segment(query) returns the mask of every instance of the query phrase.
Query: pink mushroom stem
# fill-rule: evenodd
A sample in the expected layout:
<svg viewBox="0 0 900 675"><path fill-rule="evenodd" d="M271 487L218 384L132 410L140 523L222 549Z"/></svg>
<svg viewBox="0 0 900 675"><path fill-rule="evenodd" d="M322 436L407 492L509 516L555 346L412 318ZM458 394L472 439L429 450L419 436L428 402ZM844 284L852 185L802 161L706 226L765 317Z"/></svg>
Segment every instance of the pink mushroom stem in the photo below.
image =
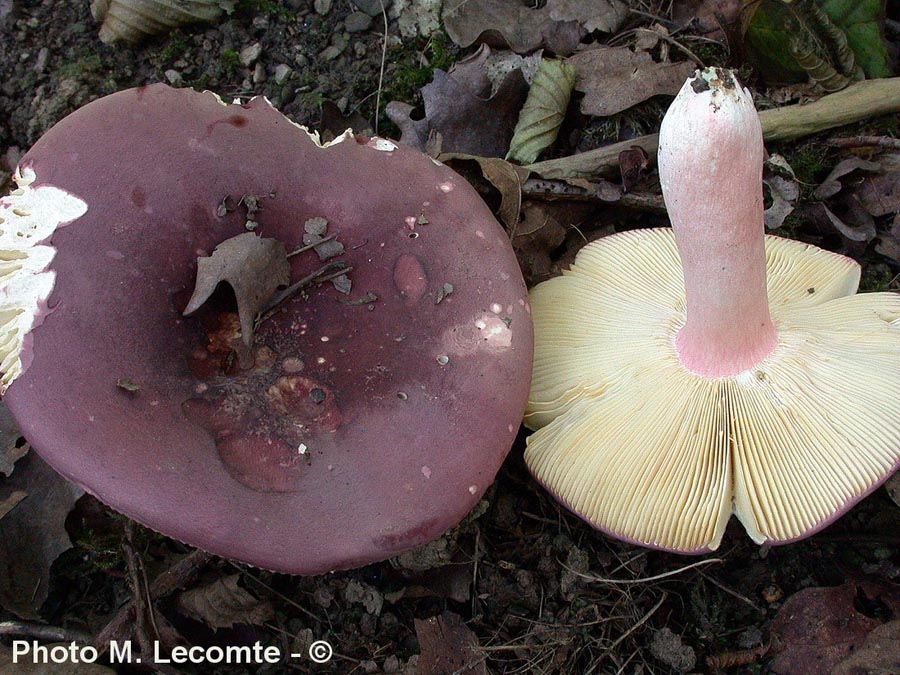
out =
<svg viewBox="0 0 900 675"><path fill-rule="evenodd" d="M728 70L708 68L687 81L666 114L661 127L658 162L662 189L683 265L688 319L676 338L677 351L684 366L696 374L710 378L735 375L756 365L773 351L779 336L769 314L766 282L762 182L764 152L761 126L749 91L742 87Z"/></svg>

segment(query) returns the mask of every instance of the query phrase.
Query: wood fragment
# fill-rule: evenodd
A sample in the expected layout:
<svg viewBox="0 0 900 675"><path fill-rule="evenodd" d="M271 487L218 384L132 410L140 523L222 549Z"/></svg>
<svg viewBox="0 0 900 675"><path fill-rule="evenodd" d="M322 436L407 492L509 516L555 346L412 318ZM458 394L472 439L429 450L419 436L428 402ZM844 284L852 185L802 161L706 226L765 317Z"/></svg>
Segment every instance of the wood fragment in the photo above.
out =
<svg viewBox="0 0 900 675"><path fill-rule="evenodd" d="M852 123L871 117L900 112L900 77L869 80L856 83L843 90L823 97L812 103L791 105L759 112L764 138L768 141L794 139ZM610 174L618 171L618 154L634 146L642 147L653 158L658 150L658 134L653 134L606 146L572 156L538 162L523 167L546 178L561 178Z"/></svg>

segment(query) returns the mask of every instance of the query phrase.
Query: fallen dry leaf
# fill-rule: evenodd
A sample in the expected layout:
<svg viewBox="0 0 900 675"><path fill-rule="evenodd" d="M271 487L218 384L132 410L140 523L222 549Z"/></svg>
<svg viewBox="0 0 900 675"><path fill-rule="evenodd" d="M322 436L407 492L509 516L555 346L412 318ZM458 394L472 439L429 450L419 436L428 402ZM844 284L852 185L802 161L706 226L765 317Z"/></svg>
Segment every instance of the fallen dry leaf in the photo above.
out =
<svg viewBox="0 0 900 675"><path fill-rule="evenodd" d="M778 675L820 675L831 672L839 663L861 647L867 636L883 622L860 612L857 608L878 608L889 615L896 615L900 610L900 590L891 586L867 582L849 582L840 586L809 588L794 594L784 603L772 625L772 633L780 646L770 665L771 670Z"/></svg>
<svg viewBox="0 0 900 675"><path fill-rule="evenodd" d="M526 99L528 87L519 68L507 73L492 94L492 84L486 71L490 50L480 50L475 55L458 63L448 72L435 70L433 81L421 89L426 118L418 120L412 118L413 107L393 101L388 107L387 112L390 118L401 130L401 142L424 151L430 135L440 134L442 152L473 154L488 157L501 157L506 154L519 112Z"/></svg>
<svg viewBox="0 0 900 675"><path fill-rule="evenodd" d="M833 196L842 190L843 184L840 179L858 170L869 172L878 172L881 168L880 164L862 159L858 157L851 157L840 161L825 179L814 191L814 196L818 199L823 200Z"/></svg>
<svg viewBox="0 0 900 675"><path fill-rule="evenodd" d="M619 28L627 15L627 5L619 0L548 0L545 5L514 2L507 0L448 0L444 5L443 18L446 31L453 41L464 48L479 41L494 45L507 46L514 51L524 53L545 46L559 55L565 55L575 48L582 37L593 30L613 32Z"/></svg>
<svg viewBox="0 0 900 675"><path fill-rule="evenodd" d="M551 253L565 241L566 230L556 217L561 207L527 202L523 211L523 218L516 228L512 243L526 282L529 287L552 276L553 267Z"/></svg>
<svg viewBox="0 0 900 675"><path fill-rule="evenodd" d="M698 33L715 41L723 41L739 35L742 15L745 7L751 4L754 0L682 0L673 4L673 20L682 26L691 24Z"/></svg>
<svg viewBox="0 0 900 675"><path fill-rule="evenodd" d="M449 153L440 155L439 159L452 166L459 161L475 161L479 166L482 174L501 195L501 202L498 212L500 219L511 232L519 221L522 204L522 184L527 179L529 174L528 170L496 157L485 157L462 153Z"/></svg>
<svg viewBox="0 0 900 675"><path fill-rule="evenodd" d="M183 592L178 596L177 603L180 610L189 616L203 622L213 629L222 628L229 628L237 624L261 625L274 617L274 608L270 602L258 599L239 585L240 575L235 574L224 577L210 584Z"/></svg>
<svg viewBox="0 0 900 675"><path fill-rule="evenodd" d="M0 481L0 504L18 501L0 521L0 605L24 619L38 619L40 607L47 598L50 567L60 554L72 546L65 528L65 520L83 491L63 478L32 452L18 460L11 476Z"/></svg>
<svg viewBox="0 0 900 675"><path fill-rule="evenodd" d="M620 112L653 96L663 94L676 94L686 79L697 68L692 62L658 63L646 52L636 52L627 47L600 47L579 52L567 60L577 69L576 89L585 93L581 106L582 112L589 115L608 116Z"/></svg>
<svg viewBox="0 0 900 675"><path fill-rule="evenodd" d="M188 315L198 310L212 294L220 282L224 281L230 284L235 295L243 340L247 346L251 346L254 321L260 310L264 308L278 287L287 285L290 280L290 267L284 245L273 238L262 238L249 231L235 236L220 243L211 256L198 258L198 269L195 288L183 315Z"/></svg>
<svg viewBox="0 0 900 675"><path fill-rule="evenodd" d="M619 153L619 166L623 190L627 192L631 191L643 178L650 165L650 158L647 152L639 146L635 146Z"/></svg>
<svg viewBox="0 0 900 675"><path fill-rule="evenodd" d="M772 204L764 211L764 222L768 230L776 229L782 226L787 216L794 211L796 201L800 195L799 184L795 181L789 180L777 175L772 175L764 178L763 182L772 200Z"/></svg>
<svg viewBox="0 0 900 675"><path fill-rule="evenodd" d="M421 651L418 663L417 675L488 675L484 656L478 654L477 649L479 645L477 636L470 630L458 615L445 611L442 615L423 620L415 619L415 628Z"/></svg>
<svg viewBox="0 0 900 675"><path fill-rule="evenodd" d="M860 649L841 662L831 671L831 675L897 675L900 671L900 624L900 620L894 620L873 629L866 638Z"/></svg>
<svg viewBox="0 0 900 675"><path fill-rule="evenodd" d="M855 191L856 196L861 204L871 215L878 217L893 213L900 213L900 154L891 154L879 158L878 163L881 169L879 173L865 175L864 179Z"/></svg>

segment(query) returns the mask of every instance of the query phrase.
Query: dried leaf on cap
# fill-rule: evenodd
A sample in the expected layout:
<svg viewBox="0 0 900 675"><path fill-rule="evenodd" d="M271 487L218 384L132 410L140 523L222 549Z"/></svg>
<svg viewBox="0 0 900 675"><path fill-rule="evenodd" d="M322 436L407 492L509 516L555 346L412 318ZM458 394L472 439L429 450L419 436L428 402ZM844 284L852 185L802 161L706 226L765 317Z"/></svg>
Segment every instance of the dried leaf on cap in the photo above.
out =
<svg viewBox="0 0 900 675"><path fill-rule="evenodd" d="M235 295L244 343L249 346L252 341L253 323L259 311L265 307L277 288L289 284L290 267L284 245L276 239L260 237L250 232L237 235L219 244L211 256L198 258L198 268L195 289L183 314L188 315L198 310L212 294L220 282L224 281L230 284Z"/></svg>

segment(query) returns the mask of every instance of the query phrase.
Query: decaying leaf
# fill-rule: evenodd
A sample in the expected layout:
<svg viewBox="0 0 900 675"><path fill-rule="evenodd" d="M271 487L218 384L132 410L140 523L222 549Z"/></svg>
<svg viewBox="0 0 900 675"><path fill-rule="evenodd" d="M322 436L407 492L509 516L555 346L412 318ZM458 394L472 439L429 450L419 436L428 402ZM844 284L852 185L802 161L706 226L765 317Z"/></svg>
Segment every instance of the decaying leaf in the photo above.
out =
<svg viewBox="0 0 900 675"><path fill-rule="evenodd" d="M867 242L872 240L876 236L876 231L874 223L870 216L860 209L854 209L847 213L854 215L865 222L857 223L852 223L847 221L846 217L842 218L838 216L824 204L818 204L829 221L840 234L850 241L861 242Z"/></svg>
<svg viewBox="0 0 900 675"><path fill-rule="evenodd" d="M878 217L900 213L900 154L893 153L879 156L877 164L881 170L868 175L854 192L862 206L873 216Z"/></svg>
<svg viewBox="0 0 900 675"><path fill-rule="evenodd" d="M509 71L499 84L493 86L487 74L487 66L490 49L484 49L457 64L448 72L435 70L433 81L421 89L426 119L417 121L411 117L413 110L409 105L392 102L387 111L390 118L402 131L401 142L425 151L429 137L440 133L442 152L463 153L489 157L503 157L507 152L517 117L527 95L528 87L520 70Z"/></svg>
<svg viewBox="0 0 900 675"><path fill-rule="evenodd" d="M66 518L83 491L63 478L32 452L18 461L11 476L0 481L0 504L17 503L0 521L0 606L25 619L38 619L40 607L47 598L50 566L60 554L72 546L64 525Z"/></svg>
<svg viewBox="0 0 900 675"><path fill-rule="evenodd" d="M814 190L814 195L817 199L824 200L840 192L843 186L839 179L857 170L872 172L879 171L881 167L878 163L865 160L858 157L850 157L839 162L832 170L822 183Z"/></svg>
<svg viewBox="0 0 900 675"><path fill-rule="evenodd" d="M177 602L179 609L189 616L203 622L211 628L229 628L237 624L262 625L274 617L274 608L270 602L255 597L239 585L240 575L234 574L220 579L210 584L189 590L179 594Z"/></svg>
<svg viewBox="0 0 900 675"><path fill-rule="evenodd" d="M817 83L826 91L835 91L862 77L864 71L868 77L887 77L891 75L883 36L884 4L882 0L827 0L818 3L814 0L797 0L789 3L782 0L763 0L747 4L744 22L745 42L751 57L756 61L759 72L770 81L795 82L808 78Z"/></svg>
<svg viewBox="0 0 900 675"><path fill-rule="evenodd" d="M781 608L772 626L772 632L779 646L770 665L771 670L778 675L820 675L831 672L835 666L861 647L869 634L883 622L869 614L885 613L889 616L900 612L900 592L895 587L867 582L850 582L840 586L803 589L790 597ZM867 615L858 610L869 608Z"/></svg>
<svg viewBox="0 0 900 675"><path fill-rule="evenodd" d="M552 206L527 202L523 214L522 221L518 224L511 242L513 246L527 285L531 286L550 277L553 267L551 255L565 240L566 230L557 217L557 209Z"/></svg>
<svg viewBox="0 0 900 675"><path fill-rule="evenodd" d="M198 310L212 294L220 282L225 281L231 285L237 302L243 341L249 347L252 342L254 321L259 311L264 308L278 287L287 285L290 280L290 267L284 245L276 239L263 238L248 232L230 238L218 245L211 256L198 258L198 270L194 292L183 314L188 315Z"/></svg>
<svg viewBox="0 0 900 675"><path fill-rule="evenodd" d="M676 94L686 79L697 67L691 62L667 63L658 63L646 52L636 52L626 47L601 47L582 51L569 58L568 62L575 66L577 73L576 89L585 93L580 109L586 114L600 116L612 115L639 103L653 96L663 94Z"/></svg>
<svg viewBox="0 0 900 675"><path fill-rule="evenodd" d="M501 200L499 211L500 219L507 228L512 230L518 223L522 206L522 185L529 175L528 170L496 157L484 157L461 153L449 153L439 156L440 160L451 165L456 161L473 161L478 164L483 176L500 192Z"/></svg>
<svg viewBox="0 0 900 675"><path fill-rule="evenodd" d="M458 615L446 611L442 614L425 620L415 619L415 628L421 651L417 671L418 675L446 675L453 673L460 675L487 675L488 671L485 662L485 657L477 652L478 644L477 636L469 629Z"/></svg>
<svg viewBox="0 0 900 675"><path fill-rule="evenodd" d="M821 8L843 32L858 64L868 78L891 77L892 71L888 64L890 60L884 38L885 4L879 0L822 0Z"/></svg>
<svg viewBox="0 0 900 675"><path fill-rule="evenodd" d="M642 148L637 145L619 153L619 166L623 189L627 192L631 190L643 177L650 165L650 158L647 152Z"/></svg>
<svg viewBox="0 0 900 675"><path fill-rule="evenodd" d="M860 649L842 661L831 671L831 675L894 675L900 672L900 620L893 620L874 629L869 633Z"/></svg>
<svg viewBox="0 0 900 675"><path fill-rule="evenodd" d="M566 55L565 45L573 49L584 35L594 30L615 32L627 16L627 5L619 0L548 0L545 5L514 2L507 0L449 0L444 3L443 20L448 34L459 46L466 47L478 41L508 47L514 51L524 53L545 46L560 55ZM561 32L569 29L570 35L563 45L558 44Z"/></svg>
<svg viewBox="0 0 900 675"><path fill-rule="evenodd" d="M728 42L730 36L739 30L741 15L745 7L757 0L682 0L672 5L673 19L679 25L691 24L692 29L701 35L713 40L721 42Z"/></svg>
<svg viewBox="0 0 900 675"><path fill-rule="evenodd" d="M544 149L550 146L556 138L565 116L569 101L575 82L575 67L565 61L553 59L544 59L541 63L530 88L528 95L517 122L506 159L521 164L533 163Z"/></svg>

